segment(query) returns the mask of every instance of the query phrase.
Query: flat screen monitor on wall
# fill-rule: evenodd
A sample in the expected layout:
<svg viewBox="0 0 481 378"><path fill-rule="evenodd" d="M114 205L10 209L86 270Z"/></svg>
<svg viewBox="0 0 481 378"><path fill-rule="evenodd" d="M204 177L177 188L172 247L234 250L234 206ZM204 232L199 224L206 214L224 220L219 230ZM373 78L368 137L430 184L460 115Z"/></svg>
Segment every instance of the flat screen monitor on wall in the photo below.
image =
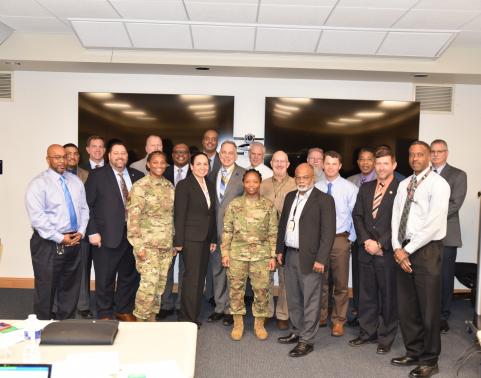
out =
<svg viewBox="0 0 481 378"><path fill-rule="evenodd" d="M349 100L298 98L290 98L268 97L266 101L265 120L265 142L268 155L277 150L283 150L288 153L292 168L306 161L307 150L312 147L319 147L325 150L335 150L343 156L343 168L341 173L344 177L358 172L356 161L358 152L361 147L376 147L383 144L388 145L394 149L398 163L398 171L405 175L409 175L411 171L408 164L408 147L411 142L419 138L419 129L420 107L418 102Z"/></svg>
<svg viewBox="0 0 481 378"><path fill-rule="evenodd" d="M78 140L83 161L88 158L84 147L89 136L98 135L104 138L106 142L115 139L119 139L125 142L128 148L130 162L143 158L145 154L145 143L146 137L152 134L160 136L163 141L164 151L170 159L173 145L180 143L186 143L193 151L202 149L201 143L204 132L208 129L216 129L219 134L219 139L232 138L233 128L234 96L158 94L154 94L91 92L81 92L79 96L79 136Z"/></svg>

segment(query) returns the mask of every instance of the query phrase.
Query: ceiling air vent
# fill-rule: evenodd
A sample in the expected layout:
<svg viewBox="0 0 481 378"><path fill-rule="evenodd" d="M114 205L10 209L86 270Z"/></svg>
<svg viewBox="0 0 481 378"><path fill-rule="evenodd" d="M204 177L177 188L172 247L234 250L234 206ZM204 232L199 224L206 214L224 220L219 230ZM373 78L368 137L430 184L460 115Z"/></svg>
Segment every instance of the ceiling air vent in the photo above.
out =
<svg viewBox="0 0 481 378"><path fill-rule="evenodd" d="M453 87L449 86L421 85L415 85L415 101L420 102L420 110L423 111L452 112Z"/></svg>
<svg viewBox="0 0 481 378"><path fill-rule="evenodd" d="M0 72L0 99L11 99L12 97L12 87L11 82L12 78L12 74L8 72Z"/></svg>

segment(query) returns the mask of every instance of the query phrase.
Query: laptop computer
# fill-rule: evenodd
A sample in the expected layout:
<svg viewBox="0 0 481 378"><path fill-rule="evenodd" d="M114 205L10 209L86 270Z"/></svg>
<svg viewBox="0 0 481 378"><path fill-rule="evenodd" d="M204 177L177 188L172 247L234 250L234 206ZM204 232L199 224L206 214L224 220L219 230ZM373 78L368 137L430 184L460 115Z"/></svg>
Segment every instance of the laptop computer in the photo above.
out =
<svg viewBox="0 0 481 378"><path fill-rule="evenodd" d="M52 364L6 364L0 363L0 378L51 378Z"/></svg>

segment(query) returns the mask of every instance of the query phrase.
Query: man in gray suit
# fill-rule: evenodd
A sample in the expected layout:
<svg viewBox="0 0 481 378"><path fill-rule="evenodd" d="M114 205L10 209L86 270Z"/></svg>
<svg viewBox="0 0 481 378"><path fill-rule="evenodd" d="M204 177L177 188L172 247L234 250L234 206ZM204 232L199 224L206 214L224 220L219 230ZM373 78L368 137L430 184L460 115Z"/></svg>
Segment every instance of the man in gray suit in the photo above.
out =
<svg viewBox="0 0 481 378"><path fill-rule="evenodd" d="M462 246L461 234L459 218L459 211L464 201L467 190L467 177L465 172L448 164L447 162L448 154L448 147L446 141L439 139L435 139L431 144L431 162L433 167L433 171L441 175L449 184L451 191L449 202L446 237L443 240L442 280L441 311L441 318L440 329L443 334L449 332L449 326L448 322L454 287L454 283L455 265L457 253L457 248Z"/></svg>
<svg viewBox="0 0 481 378"><path fill-rule="evenodd" d="M243 187L242 178L245 170L234 163L237 158L237 147L235 142L227 140L222 143L219 155L221 166L218 172L215 183L216 187L216 213L218 240L218 246L221 246L221 238L224 224L223 224L225 212L228 204L236 197L243 193ZM223 319L223 324L228 326L233 324L233 319L229 312L228 288L227 283L226 271L221 262L221 257L220 248L218 247L210 256L210 262L213 276L214 296L216 305L215 310L208 318L208 322L214 322Z"/></svg>
<svg viewBox="0 0 481 378"><path fill-rule="evenodd" d="M142 159L135 162L130 165L130 167L138 170L142 172L146 175L149 174L146 167L147 157L151 152L158 151L162 151L163 149L162 139L156 135L149 135L146 140L146 147L145 145L146 156Z"/></svg>

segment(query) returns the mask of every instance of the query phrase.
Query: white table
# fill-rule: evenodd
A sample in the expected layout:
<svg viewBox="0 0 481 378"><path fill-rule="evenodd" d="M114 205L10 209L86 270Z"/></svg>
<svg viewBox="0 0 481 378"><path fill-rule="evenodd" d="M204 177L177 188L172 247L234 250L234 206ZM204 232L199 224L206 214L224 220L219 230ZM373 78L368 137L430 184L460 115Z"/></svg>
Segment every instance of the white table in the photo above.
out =
<svg viewBox="0 0 481 378"><path fill-rule="evenodd" d="M132 364L144 364L164 362L176 365L184 377L194 377L197 333L197 325L187 322L119 322L119 330L114 345L88 346L80 346L76 345L66 346L40 345L40 363L54 364L53 371L55 376L55 364L60 363L73 354L81 353L90 354L94 353L101 357L99 353L112 352L118 353L118 360L121 366ZM11 354L2 362L13 363L23 362L25 342L21 342L10 348ZM5 322L21 328L24 322L16 320L5 320Z"/></svg>

